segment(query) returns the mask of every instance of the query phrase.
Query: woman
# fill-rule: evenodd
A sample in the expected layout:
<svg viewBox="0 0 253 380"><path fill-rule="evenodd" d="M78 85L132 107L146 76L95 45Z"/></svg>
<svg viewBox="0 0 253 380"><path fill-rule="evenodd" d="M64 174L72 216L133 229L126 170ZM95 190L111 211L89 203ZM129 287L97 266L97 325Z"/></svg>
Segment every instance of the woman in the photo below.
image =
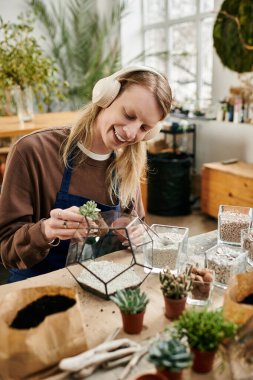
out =
<svg viewBox="0 0 253 380"><path fill-rule="evenodd" d="M79 207L89 200L94 200L101 211L131 209L134 202L136 212L143 219L144 213L139 186L139 181L145 165L146 157L146 146L144 141L153 137L158 131L157 123L168 114L171 104L171 91L167 80L163 75L148 67L138 66L124 69L97 82L93 90L92 102L85 107L78 121L71 127L53 128L33 133L22 138L14 145L9 155L0 200L0 231L1 259L5 267L11 270L10 282L45 273L64 267L70 240L78 231L78 236L85 236L87 231L87 221L79 212Z"/></svg>

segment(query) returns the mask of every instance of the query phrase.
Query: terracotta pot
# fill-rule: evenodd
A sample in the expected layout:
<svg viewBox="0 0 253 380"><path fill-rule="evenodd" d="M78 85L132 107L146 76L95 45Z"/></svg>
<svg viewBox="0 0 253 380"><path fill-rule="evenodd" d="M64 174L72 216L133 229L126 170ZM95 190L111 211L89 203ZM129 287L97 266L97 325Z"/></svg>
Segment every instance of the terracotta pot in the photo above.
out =
<svg viewBox="0 0 253 380"><path fill-rule="evenodd" d="M161 374L163 378L167 380L181 380L183 375L183 373L182 371L178 372L174 372L170 371L167 369L165 369L161 370L157 369L157 372L160 376Z"/></svg>
<svg viewBox="0 0 253 380"><path fill-rule="evenodd" d="M194 356L192 369L196 372L199 373L207 373L211 371L213 367L214 360L216 352L217 351L214 351L202 352L193 348L190 350L193 352Z"/></svg>
<svg viewBox="0 0 253 380"><path fill-rule="evenodd" d="M173 320L178 318L182 313L185 309L186 303L186 298L180 299L171 299L164 296L165 308L165 316L170 319Z"/></svg>
<svg viewBox="0 0 253 380"><path fill-rule="evenodd" d="M121 312L123 324L123 329L126 333L131 334L137 334L141 332L143 326L143 322L144 316L145 311L142 312L137 314L128 314Z"/></svg>
<svg viewBox="0 0 253 380"><path fill-rule="evenodd" d="M162 375L158 373L154 374L150 373L146 373L141 375L134 379L137 380L167 380L167 378Z"/></svg>

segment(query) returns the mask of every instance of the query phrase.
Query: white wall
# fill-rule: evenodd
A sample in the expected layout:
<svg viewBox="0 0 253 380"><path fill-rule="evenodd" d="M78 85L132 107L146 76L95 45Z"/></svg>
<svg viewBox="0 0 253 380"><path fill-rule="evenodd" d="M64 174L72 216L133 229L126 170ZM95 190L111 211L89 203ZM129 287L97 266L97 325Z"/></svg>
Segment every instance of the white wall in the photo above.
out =
<svg viewBox="0 0 253 380"><path fill-rule="evenodd" d="M227 159L234 158L251 163L253 163L253 125L247 124L238 124L212 121L204 122L198 121L197 123L196 166L197 172L201 172L201 167L204 163L224 160Z"/></svg>
<svg viewBox="0 0 253 380"><path fill-rule="evenodd" d="M126 66L130 64L132 60L136 60L134 62L135 64L142 63L135 59L142 50L142 38L140 33L141 27L140 19L141 9L141 0L129 0L127 10L127 14L123 17L121 25L121 49L122 66Z"/></svg>
<svg viewBox="0 0 253 380"><path fill-rule="evenodd" d="M20 13L25 11L26 9L25 2L22 0L0 0L0 14L4 21L15 21Z"/></svg>

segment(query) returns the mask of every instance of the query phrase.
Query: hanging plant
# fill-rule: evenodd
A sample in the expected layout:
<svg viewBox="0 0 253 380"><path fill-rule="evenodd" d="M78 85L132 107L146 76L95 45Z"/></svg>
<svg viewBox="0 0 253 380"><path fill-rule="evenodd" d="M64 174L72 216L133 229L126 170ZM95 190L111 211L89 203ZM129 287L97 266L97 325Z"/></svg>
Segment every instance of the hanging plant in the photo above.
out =
<svg viewBox="0 0 253 380"><path fill-rule="evenodd" d="M252 0L225 0L222 5L215 22L213 32L214 47L224 66L228 67L230 69L239 73L249 72L253 71L253 4Z"/></svg>

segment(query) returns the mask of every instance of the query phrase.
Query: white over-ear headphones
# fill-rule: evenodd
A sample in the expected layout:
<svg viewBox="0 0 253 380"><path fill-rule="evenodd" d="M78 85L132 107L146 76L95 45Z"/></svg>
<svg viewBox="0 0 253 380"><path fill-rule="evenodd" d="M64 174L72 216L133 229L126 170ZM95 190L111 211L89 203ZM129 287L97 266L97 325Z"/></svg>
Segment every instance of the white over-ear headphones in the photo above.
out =
<svg viewBox="0 0 253 380"><path fill-rule="evenodd" d="M147 71L155 74L163 78L161 74L154 69L144 66L130 66L118 71L110 76L100 79L95 85L93 89L92 96L92 102L102 108L107 108L114 100L117 96L119 92L121 87L121 83L117 79L121 76L128 73L136 71ZM158 125L153 128L145 136L144 140L149 140L153 138L159 132L161 127L159 122Z"/></svg>

